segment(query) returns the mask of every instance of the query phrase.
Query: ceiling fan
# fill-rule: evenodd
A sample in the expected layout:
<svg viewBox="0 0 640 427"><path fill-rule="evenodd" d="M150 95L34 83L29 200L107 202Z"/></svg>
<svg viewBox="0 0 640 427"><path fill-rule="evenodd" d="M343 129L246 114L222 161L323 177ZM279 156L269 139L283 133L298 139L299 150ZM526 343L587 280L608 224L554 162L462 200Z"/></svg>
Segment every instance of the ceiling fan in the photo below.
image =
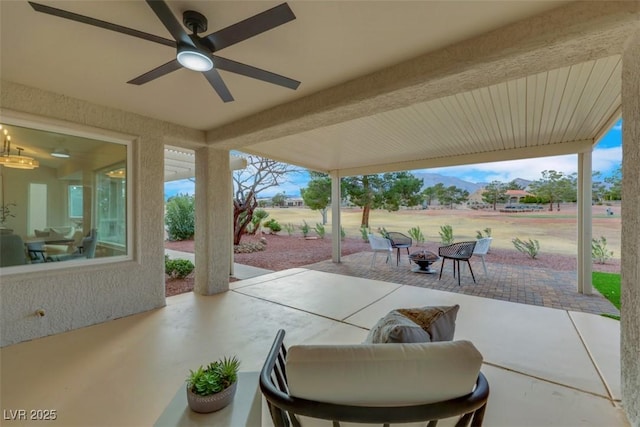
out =
<svg viewBox="0 0 640 427"><path fill-rule="evenodd" d="M300 82L281 75L214 55L218 51L291 21L296 18L289 6L284 3L205 36L197 35L207 30L207 18L198 12L189 10L183 13L183 24L193 32L189 35L173 14L164 0L145 0L149 6L175 40L168 39L126 27L34 2L28 2L35 11L118 32L171 47L176 49L176 58L127 82L128 84L142 85L183 67L192 70L202 72L209 83L225 103L235 100L219 74L219 69L296 90Z"/></svg>

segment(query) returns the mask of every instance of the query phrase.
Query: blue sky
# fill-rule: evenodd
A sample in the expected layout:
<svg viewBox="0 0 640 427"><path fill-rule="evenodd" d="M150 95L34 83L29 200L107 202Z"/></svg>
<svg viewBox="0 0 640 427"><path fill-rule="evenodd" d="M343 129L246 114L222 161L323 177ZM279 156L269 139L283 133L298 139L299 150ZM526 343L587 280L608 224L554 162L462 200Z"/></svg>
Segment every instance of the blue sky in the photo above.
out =
<svg viewBox="0 0 640 427"><path fill-rule="evenodd" d="M496 180L503 182L508 182L516 178L531 180L540 179L542 170L554 170L569 174L577 171L577 154L560 156L499 162L419 170L422 172L435 173L447 176L454 176L470 182L489 182ZM604 177L610 175L620 163L622 158L622 124L619 120L594 148L592 159L593 171L601 171ZM284 192L287 196L300 197L300 187L304 188L309 179L307 173L291 174L288 182L276 188L268 190L259 195L269 198L279 192ZM194 183L186 180L165 183L165 199L178 193L194 194Z"/></svg>

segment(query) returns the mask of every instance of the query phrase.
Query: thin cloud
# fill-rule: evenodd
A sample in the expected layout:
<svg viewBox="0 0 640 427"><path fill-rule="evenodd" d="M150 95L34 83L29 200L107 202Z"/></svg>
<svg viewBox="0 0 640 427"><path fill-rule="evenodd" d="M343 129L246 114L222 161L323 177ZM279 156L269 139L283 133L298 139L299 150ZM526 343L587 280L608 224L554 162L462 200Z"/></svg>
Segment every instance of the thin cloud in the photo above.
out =
<svg viewBox="0 0 640 427"><path fill-rule="evenodd" d="M508 182L518 178L529 180L536 180L540 179L544 170L553 170L569 174L577 172L577 155L565 155L542 158L528 159L449 167L429 169L421 172L434 173L449 176L455 176L466 181L475 182L488 182L495 181ZM592 170L601 172L606 175L610 174L620 163L622 158L622 151L620 146L594 150L592 157Z"/></svg>

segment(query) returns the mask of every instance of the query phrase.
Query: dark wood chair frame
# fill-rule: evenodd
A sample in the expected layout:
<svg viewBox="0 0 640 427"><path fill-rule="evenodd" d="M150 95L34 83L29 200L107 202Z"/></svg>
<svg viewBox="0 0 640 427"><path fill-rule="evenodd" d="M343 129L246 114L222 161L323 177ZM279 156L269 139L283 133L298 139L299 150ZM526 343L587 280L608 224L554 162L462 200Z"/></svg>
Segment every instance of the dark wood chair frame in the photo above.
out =
<svg viewBox="0 0 640 427"><path fill-rule="evenodd" d="M474 283L476 283L474 274L470 263L470 259L473 255L476 243L476 241L468 241L464 242L459 242L438 248L439 255L442 259L439 279L441 279L444 265L447 259L451 259L453 262L453 271L454 279L456 276L456 268L457 270L458 284L461 285L460 278L461 274L460 265L460 261L466 261L469 267Z"/></svg>
<svg viewBox="0 0 640 427"><path fill-rule="evenodd" d="M455 427L477 427L482 425L489 393L489 385L483 374L479 372L474 390L467 395L445 401L420 405L381 407L343 405L297 398L289 395L286 371L286 358L287 350L284 344L285 330L279 330L260 374L260 388L266 400L275 427L299 427L300 423L295 415L299 415L329 420L333 422L333 427L339 427L341 422L379 424L386 427L390 424L428 421L427 427L435 427L439 419L461 416Z"/></svg>
<svg viewBox="0 0 640 427"><path fill-rule="evenodd" d="M396 249L397 253L396 252L397 258L397 265L399 265L400 255L400 249L405 247L409 256L409 249L412 245L412 239L408 236L404 235L403 233L397 232L386 232L385 237L391 241L392 247Z"/></svg>

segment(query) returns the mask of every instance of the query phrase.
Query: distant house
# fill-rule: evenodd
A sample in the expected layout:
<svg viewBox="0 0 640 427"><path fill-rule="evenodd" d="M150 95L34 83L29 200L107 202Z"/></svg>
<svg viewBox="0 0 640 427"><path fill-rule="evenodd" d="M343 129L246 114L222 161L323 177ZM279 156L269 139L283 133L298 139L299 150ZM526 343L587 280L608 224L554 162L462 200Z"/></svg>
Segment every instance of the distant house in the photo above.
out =
<svg viewBox="0 0 640 427"><path fill-rule="evenodd" d="M534 195L524 190L508 190L507 189L506 194L508 198L507 204L516 204L520 203L521 199L527 196L532 196Z"/></svg>
<svg viewBox="0 0 640 427"><path fill-rule="evenodd" d="M304 201L302 198L287 198L286 201L286 206L289 207L303 207L305 206Z"/></svg>

